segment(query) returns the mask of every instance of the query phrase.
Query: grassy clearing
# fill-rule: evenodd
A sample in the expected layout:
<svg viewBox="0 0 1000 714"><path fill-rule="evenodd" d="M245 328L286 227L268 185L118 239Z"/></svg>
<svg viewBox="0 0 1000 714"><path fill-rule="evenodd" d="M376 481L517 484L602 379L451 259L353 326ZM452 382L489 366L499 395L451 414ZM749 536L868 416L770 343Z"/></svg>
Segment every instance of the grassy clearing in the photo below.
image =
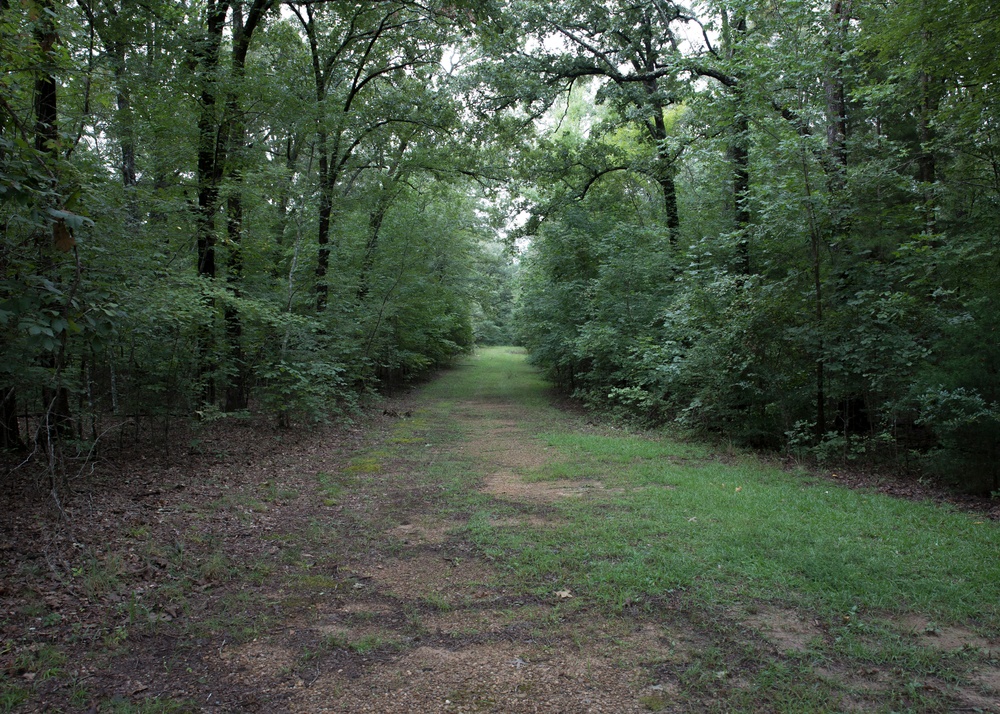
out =
<svg viewBox="0 0 1000 714"><path fill-rule="evenodd" d="M703 645L682 661L651 668L651 677L671 677L687 702L712 702L708 710L840 711L847 706L867 711L936 711L953 705L960 690L993 696L969 680L977 668L996 668L995 653L972 644L978 638L996 642L1000 634L1000 529L996 524L936 504L912 502L847 488L805 471L789 474L745 453L719 458L709 447L666 436L588 427L578 418L552 408L546 387L513 349L483 350L464 365L424 389L420 423L401 423L395 436L404 458L440 489L439 509L468 515L467 537L504 573L503 583L540 598L569 590L575 599L569 611L597 608L611 616L630 613L647 618L683 610L685 625L699 631ZM485 477L477 458L461 451L462 441L478 436L490 420L517 421L523 446L552 451L553 459L520 473L524 481L597 481L604 487L546 504L544 526L502 518L538 506L489 497L469 486ZM800 643L777 658L760 622L764 612L809 624ZM905 624L918 616L934 627L957 627L969 643L939 647ZM647 697L650 711L677 699L654 692Z"/></svg>

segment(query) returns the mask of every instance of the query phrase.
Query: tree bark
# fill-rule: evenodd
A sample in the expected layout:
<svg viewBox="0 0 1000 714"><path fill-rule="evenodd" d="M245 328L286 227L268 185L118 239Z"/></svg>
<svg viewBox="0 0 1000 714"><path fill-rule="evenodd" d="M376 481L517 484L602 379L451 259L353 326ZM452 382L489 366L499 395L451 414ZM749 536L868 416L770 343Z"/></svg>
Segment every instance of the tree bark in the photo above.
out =
<svg viewBox="0 0 1000 714"><path fill-rule="evenodd" d="M0 449L22 449L24 445L21 438L17 413L17 402L16 389L11 386L3 388L0 394Z"/></svg>
<svg viewBox="0 0 1000 714"><path fill-rule="evenodd" d="M242 244L244 214L242 196L243 172L247 147L245 119L240 108L237 91L228 91L224 121L230 126L228 135L229 143L226 156L232 166L229 173L230 191L227 201L227 233L229 241L229 260L227 276L227 287L234 297L240 298L244 267ZM227 383L225 393L225 411L235 411L247 408L249 378L242 342L242 322L238 311L233 305L227 304L224 311L228 355L234 373ZM241 3L233 3L233 31L232 78L237 90L241 91L245 76L246 60L254 30L263 22L265 14L274 5L274 0L254 0L246 17L243 17Z"/></svg>
<svg viewBox="0 0 1000 714"><path fill-rule="evenodd" d="M53 154L58 140L57 111L57 84L54 76L46 71L39 71L36 77L34 90L35 102L35 147L38 152L45 154ZM40 3L41 15L38 26L35 31L35 39L42 55L47 57L47 66L55 62L54 51L58 36L51 14L54 10L51 0L44 0Z"/></svg>
<svg viewBox="0 0 1000 714"><path fill-rule="evenodd" d="M56 78L49 71L39 70L35 80L35 147L38 152L53 158L59 156L58 108L57 85ZM42 407L44 415L44 422L41 434L46 444L50 444L54 437L71 434L71 422L68 389L56 383L45 385L42 389ZM35 30L35 39L42 55L46 57L45 66L54 66L56 62L54 50L59 39L53 18L54 8L51 0L43 0L40 4L40 20ZM60 373L64 350L60 350L59 357L50 353L42 357L42 364L56 376ZM44 245L43 251L51 249Z"/></svg>
<svg viewBox="0 0 1000 714"><path fill-rule="evenodd" d="M920 72L920 83L921 105L919 110L918 127L918 137L920 144L917 161L918 167L918 178L924 194L924 234L929 235L936 234L936 202L934 197L933 186L936 180L936 157L932 144L935 137L932 125L932 117L938 106L938 99L933 78L926 72Z"/></svg>
<svg viewBox="0 0 1000 714"><path fill-rule="evenodd" d="M229 3L210 0L207 10L207 29L205 37L196 53L202 84L199 106L197 171L198 199L196 223L197 259L197 273L201 277L213 282L216 276L216 254L215 217L219 204L219 190L225 158L225 124L217 119L217 75L225 21ZM202 299L206 320L199 331L198 370L201 383L201 402L212 405L216 400L216 376L218 365L214 355L211 323L216 301L206 293Z"/></svg>
<svg viewBox="0 0 1000 714"><path fill-rule="evenodd" d="M205 41L196 55L202 77L199 118L197 247L198 275L213 283L217 276L215 220L220 204L220 188L234 136L243 142L238 106L238 97L232 89L224 94L217 77L226 18L230 7L228 0L209 0ZM234 76L241 79L253 34L276 0L254 0L245 18L242 13L242 3L236 0L233 5L233 37L232 64ZM217 389L216 378L218 367L212 351L211 326L207 325L202 331L199 360L201 376L204 384L202 398L205 403L215 403ZM227 228L230 237L235 236L237 253L242 232L242 206L241 197L226 202L230 213ZM227 335L238 342L241 331L234 328L239 315L226 315ZM214 301L206 295L205 306L210 316L214 311ZM234 194L238 196L241 173L237 174ZM223 108L222 115L217 111L221 99ZM241 263L237 271L242 278Z"/></svg>

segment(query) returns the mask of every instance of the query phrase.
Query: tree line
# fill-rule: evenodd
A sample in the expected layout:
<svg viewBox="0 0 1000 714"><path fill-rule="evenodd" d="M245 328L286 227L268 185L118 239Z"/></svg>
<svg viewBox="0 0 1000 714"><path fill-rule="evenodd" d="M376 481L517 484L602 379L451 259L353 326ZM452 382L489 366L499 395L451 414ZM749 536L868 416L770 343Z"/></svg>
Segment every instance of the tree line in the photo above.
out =
<svg viewBox="0 0 1000 714"><path fill-rule="evenodd" d="M519 64L569 92L561 114L533 153L535 208L527 230L535 236L525 264L517 327L521 338L550 377L589 402L650 423L674 422L750 445L840 460L856 459L941 474L980 494L1000 491L998 379L998 258L1000 65L989 50L1000 38L997 8L987 2L820 0L797 2L707 2L691 8L660 0L640 3L573 1L522 4L522 30L561 42L535 42L517 54Z"/></svg>
<svg viewBox="0 0 1000 714"><path fill-rule="evenodd" d="M41 455L51 469L129 426L257 412L285 425L329 418L353 408L360 395L440 366L480 342L521 341L552 380L589 403L650 424L676 423L750 445L939 472L978 492L1000 491L997 322L1000 149L997 127L1000 19L989 1L709 0L688 6L666 0L380 0L363 4L326 0L0 0L0 219L0 446ZM513 245L529 247L512 263Z"/></svg>
<svg viewBox="0 0 1000 714"><path fill-rule="evenodd" d="M349 411L364 392L403 382L470 349L475 338L505 340L502 291L508 257L495 232L503 200L493 162L504 160L487 145L498 130L476 119L459 65L472 21L460 6L396 2L353 3L262 0L79 0L0 1L0 219L4 226L0 257L0 448L28 450L57 472L67 460L87 455L102 438L139 425L168 428L172 420L196 415L203 420L252 411L270 415L282 425L320 420Z"/></svg>

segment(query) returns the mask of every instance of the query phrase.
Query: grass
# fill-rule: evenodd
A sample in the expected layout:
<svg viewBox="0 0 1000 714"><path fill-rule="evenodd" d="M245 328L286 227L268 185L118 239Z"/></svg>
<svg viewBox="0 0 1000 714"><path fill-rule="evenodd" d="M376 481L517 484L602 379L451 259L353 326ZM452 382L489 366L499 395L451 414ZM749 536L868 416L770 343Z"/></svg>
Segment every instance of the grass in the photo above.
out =
<svg viewBox="0 0 1000 714"><path fill-rule="evenodd" d="M19 705L29 699L30 695L28 690L15 681L4 674L0 673L0 712L11 712Z"/></svg>
<svg viewBox="0 0 1000 714"><path fill-rule="evenodd" d="M425 392L448 407L452 395L469 394L534 407L524 420L550 424L539 439L561 455L527 476L527 480L600 479L607 488L584 499L556 501L550 524L545 527L491 526L492 510L480 510L470 521L469 531L483 551L507 567L510 577L540 593L555 578L612 609L677 588L712 594L716 602L753 598L778 599L834 617L850 611L923 612L950 623L977 619L993 630L1000 626L1000 560L989 556L1000 548L1000 532L996 525L936 504L912 502L843 487L803 472L789 473L770 466L751 455L738 456L732 464L713 460L709 447L658 435L606 434L584 431L570 419L555 415L546 402L545 393L518 356L502 350L483 351L471 363L475 366L433 384ZM435 467L448 480L453 465L441 458ZM561 429L550 428L555 418Z"/></svg>
<svg viewBox="0 0 1000 714"><path fill-rule="evenodd" d="M706 592L727 593L737 586L741 597L784 597L828 613L843 613L854 607L877 610L927 612L953 622L976 616L998 624L997 602L1000 562L986 556L1000 545L996 528L936 505L913 503L825 484L806 486L800 478L748 460L733 466L713 464L691 466L622 462L606 484L625 491L583 502L557 504L559 525L543 528L492 528L485 517L476 522L475 537L485 551L509 564L512 575L526 581L552 571L607 605L661 594L665 589L697 587ZM601 473L592 461L577 471L584 475ZM626 439L623 457L633 450ZM566 466L558 465L561 478Z"/></svg>
<svg viewBox="0 0 1000 714"><path fill-rule="evenodd" d="M703 631L706 643L677 674L686 702L716 701L718 710L758 710L764 690L768 707L778 711L837 711L856 694L876 711L921 711L946 708L947 694L934 693L964 679L982 654L940 651L926 646L899 624L902 617L917 614L995 639L1000 635L1000 535L998 525L939 504L914 502L847 488L805 471L788 473L749 454L727 452L722 459L708 446L660 434L592 427L550 406L551 393L515 350L484 350L423 390L422 428L401 422L395 437L401 453L427 481L439 484L440 510L470 514L465 534L503 574L503 584L546 599L564 588L572 591L578 606L596 607L611 615L639 611L654 616L666 607L684 608L689 623ZM522 474L526 481L599 480L605 488L589 490L584 498L557 500L547 505L546 525L536 526L496 519L511 508L469 486L483 478L476 460L452 448L476 433L476 419L510 419L514 409L521 432L553 453L546 463ZM764 641L744 624L749 613L773 606L818 624L817 634L805 646L805 653L774 659ZM832 681L814 672L817 661L848 672L867 667L885 668L886 686L874 693L847 681ZM666 699L653 692L643 703L654 712ZM464 404L482 402L473 416L459 419ZM410 443L434 445L433 454L404 446Z"/></svg>

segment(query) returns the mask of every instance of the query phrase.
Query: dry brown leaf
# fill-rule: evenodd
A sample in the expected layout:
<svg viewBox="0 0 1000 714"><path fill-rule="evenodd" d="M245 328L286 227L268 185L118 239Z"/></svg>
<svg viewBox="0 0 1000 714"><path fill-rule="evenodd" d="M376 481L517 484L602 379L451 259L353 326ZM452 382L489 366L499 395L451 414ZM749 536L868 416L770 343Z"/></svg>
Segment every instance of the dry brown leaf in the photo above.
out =
<svg viewBox="0 0 1000 714"><path fill-rule="evenodd" d="M52 228L54 244L55 248L61 252L70 252L76 244L75 239L64 220L59 220L54 223Z"/></svg>

